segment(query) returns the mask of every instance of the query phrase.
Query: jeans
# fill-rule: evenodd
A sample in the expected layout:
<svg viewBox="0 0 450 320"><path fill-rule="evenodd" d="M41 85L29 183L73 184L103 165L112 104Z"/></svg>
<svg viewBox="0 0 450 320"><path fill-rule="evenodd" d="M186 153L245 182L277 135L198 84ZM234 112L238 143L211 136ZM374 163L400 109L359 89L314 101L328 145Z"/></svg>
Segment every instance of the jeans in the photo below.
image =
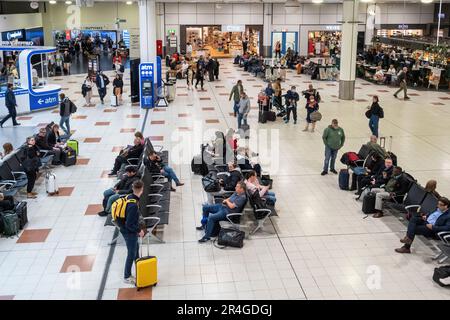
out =
<svg viewBox="0 0 450 320"><path fill-rule="evenodd" d="M286 122L288 122L290 121L290 117L291 111L293 114L293 118L295 123L297 120L297 106L289 106L287 107Z"/></svg>
<svg viewBox="0 0 450 320"><path fill-rule="evenodd" d="M68 135L70 135L70 115L68 116L62 116L60 120L59 124L62 130Z"/></svg>
<svg viewBox="0 0 450 320"><path fill-rule="evenodd" d="M369 122L369 128L371 129L372 135L376 135L374 136L378 137L378 131L379 117L375 115L371 115Z"/></svg>
<svg viewBox="0 0 450 320"><path fill-rule="evenodd" d="M218 223L221 221L225 220L228 213L228 211L220 204L216 204L214 205L204 205L202 209L203 211L203 215L204 217L208 217L207 221L206 226L205 238L209 238L213 236L215 236L215 230L217 230Z"/></svg>
<svg viewBox="0 0 450 320"><path fill-rule="evenodd" d="M407 237L412 240L414 240L416 234L417 235L423 235L427 237L431 237L435 236L435 233L431 230L426 227L427 221L423 220L421 217L417 216L413 216L410 220L408 224L407 231ZM405 247L410 248L411 245L409 245L405 244Z"/></svg>
<svg viewBox="0 0 450 320"><path fill-rule="evenodd" d="M236 116L239 112L239 101L236 102L235 100L233 107L233 111Z"/></svg>
<svg viewBox="0 0 450 320"><path fill-rule="evenodd" d="M247 124L247 119L248 118L244 117L244 114L238 113L238 129L240 129L243 121L246 126Z"/></svg>
<svg viewBox="0 0 450 320"><path fill-rule="evenodd" d="M270 202L275 203L276 201L275 193L271 191L267 191L265 195L264 194L264 198Z"/></svg>
<svg viewBox="0 0 450 320"><path fill-rule="evenodd" d="M171 167L166 166L162 169L164 170L162 174L164 176L168 178L170 185L173 179L177 185L178 185L180 181L179 180L174 171Z"/></svg>
<svg viewBox="0 0 450 320"><path fill-rule="evenodd" d="M103 205L104 209L104 211L110 213L113 202L115 202L121 195L116 193L112 188L104 191L103 195L104 195Z"/></svg>
<svg viewBox="0 0 450 320"><path fill-rule="evenodd" d="M328 167L330 167L330 170L335 170L335 162L337 155L338 150L331 149L330 147L326 146L325 147L325 158L323 170L324 172L328 172Z"/></svg>
<svg viewBox="0 0 450 320"><path fill-rule="evenodd" d="M125 264L124 275L125 280L131 276L131 270L133 263L137 259L139 258L139 251L138 236L137 234L133 234L126 232L122 232L122 229L121 232L125 240L126 245L127 249L127 255Z"/></svg>
<svg viewBox="0 0 450 320"><path fill-rule="evenodd" d="M104 88L98 88L98 91L100 99L102 102L103 104L103 100L107 93L106 88L106 87Z"/></svg>

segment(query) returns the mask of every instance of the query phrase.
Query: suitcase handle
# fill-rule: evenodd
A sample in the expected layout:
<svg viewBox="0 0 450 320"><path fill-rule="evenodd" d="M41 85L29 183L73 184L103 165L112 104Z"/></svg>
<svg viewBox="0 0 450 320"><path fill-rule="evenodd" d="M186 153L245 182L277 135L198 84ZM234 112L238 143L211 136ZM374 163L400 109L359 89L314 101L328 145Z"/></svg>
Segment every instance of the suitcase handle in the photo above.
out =
<svg viewBox="0 0 450 320"><path fill-rule="evenodd" d="M139 235L140 241L140 257L144 256L142 254L143 241L143 237L140 237ZM149 245L150 243L149 238L151 237L147 236L147 256L150 256L149 249ZM145 235L144 236L145 238Z"/></svg>

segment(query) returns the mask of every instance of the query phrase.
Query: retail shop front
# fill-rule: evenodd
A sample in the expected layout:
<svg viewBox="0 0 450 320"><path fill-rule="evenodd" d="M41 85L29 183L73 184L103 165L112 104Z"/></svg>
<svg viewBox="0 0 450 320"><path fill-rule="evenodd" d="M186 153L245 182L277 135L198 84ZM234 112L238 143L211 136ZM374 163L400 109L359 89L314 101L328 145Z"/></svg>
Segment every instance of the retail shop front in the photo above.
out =
<svg viewBox="0 0 450 320"><path fill-rule="evenodd" d="M263 25L180 25L180 47L181 52L186 52L186 47L187 43L191 43L193 51L192 56L209 55L213 57L222 58L234 57L239 54L243 53L244 47L249 52L259 55L262 51L262 47L263 41L262 37L263 33Z"/></svg>
<svg viewBox="0 0 450 320"><path fill-rule="evenodd" d="M422 36L426 33L427 25L419 24L382 24L376 30L375 35L382 37L388 37L409 36Z"/></svg>

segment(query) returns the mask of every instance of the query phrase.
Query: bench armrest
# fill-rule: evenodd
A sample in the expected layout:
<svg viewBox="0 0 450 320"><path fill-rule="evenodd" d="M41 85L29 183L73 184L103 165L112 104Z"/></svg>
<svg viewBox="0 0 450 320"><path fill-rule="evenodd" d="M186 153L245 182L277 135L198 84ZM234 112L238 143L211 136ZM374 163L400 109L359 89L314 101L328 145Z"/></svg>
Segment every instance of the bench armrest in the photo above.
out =
<svg viewBox="0 0 450 320"><path fill-rule="evenodd" d="M242 216L244 214L242 213L229 213L231 214L227 214L226 217L229 222L234 226L236 226L236 222L235 224L232 220L232 217Z"/></svg>
<svg viewBox="0 0 450 320"><path fill-rule="evenodd" d="M153 145L154 150L158 153L161 152L162 152L162 151L164 147L161 145ZM156 150L157 149L159 150Z"/></svg>
<svg viewBox="0 0 450 320"><path fill-rule="evenodd" d="M128 164L131 165L137 165L140 159L138 158L130 158L128 159L127 160Z"/></svg>
<svg viewBox="0 0 450 320"><path fill-rule="evenodd" d="M450 231L443 231L436 234L438 235L438 236L441 240L442 241L446 243L449 243L450 239Z"/></svg>

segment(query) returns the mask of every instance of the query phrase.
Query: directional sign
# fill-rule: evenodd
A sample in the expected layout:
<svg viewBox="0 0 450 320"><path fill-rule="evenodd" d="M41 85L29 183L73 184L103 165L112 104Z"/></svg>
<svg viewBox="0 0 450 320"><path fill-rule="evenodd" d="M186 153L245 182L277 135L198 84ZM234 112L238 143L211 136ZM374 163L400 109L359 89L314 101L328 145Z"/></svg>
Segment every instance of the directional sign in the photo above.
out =
<svg viewBox="0 0 450 320"><path fill-rule="evenodd" d="M58 100L58 94L57 92L55 93L39 95L32 95L31 92L29 96L30 98L30 110L36 110L43 109L51 107L58 105L59 101Z"/></svg>

